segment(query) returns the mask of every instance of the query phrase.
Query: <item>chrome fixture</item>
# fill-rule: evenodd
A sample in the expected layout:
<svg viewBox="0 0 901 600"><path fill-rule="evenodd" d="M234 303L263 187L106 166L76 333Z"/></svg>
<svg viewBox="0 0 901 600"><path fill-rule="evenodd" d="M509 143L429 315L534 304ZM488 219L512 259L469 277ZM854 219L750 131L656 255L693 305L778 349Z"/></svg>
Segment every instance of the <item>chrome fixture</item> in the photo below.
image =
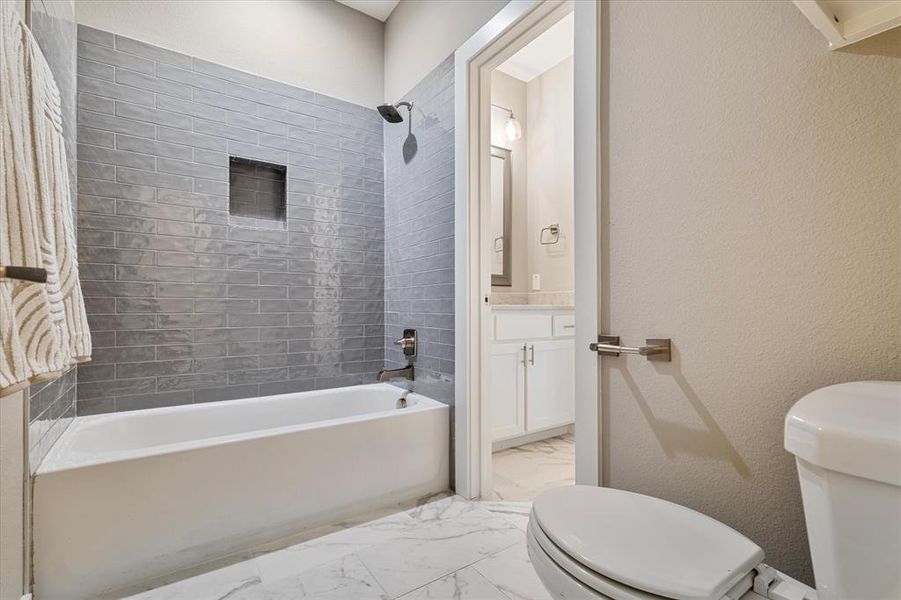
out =
<svg viewBox="0 0 901 600"><path fill-rule="evenodd" d="M588 346L591 351L603 356L618 356L621 354L634 354L645 356L652 361L671 362L671 339L667 338L658 338L646 339L646 346L634 347L620 346L620 336L606 335L598 335L598 343L592 343Z"/></svg>
<svg viewBox="0 0 901 600"><path fill-rule="evenodd" d="M539 243L542 245L552 245L558 243L560 235L560 229L559 224L553 223L548 226L541 229L539 235ZM545 241L545 232L549 232L548 241Z"/></svg>
<svg viewBox="0 0 901 600"><path fill-rule="evenodd" d="M405 356L407 356L411 361L416 355L416 329L404 329L402 337L394 341L394 345L400 346Z"/></svg>
<svg viewBox="0 0 901 600"><path fill-rule="evenodd" d="M400 107L405 107L408 111L408 115L412 115L413 103L411 102L403 101L396 104L383 104L378 106L377 109L381 116L389 123L399 123L403 121L403 117L397 109Z"/></svg>
<svg viewBox="0 0 901 600"><path fill-rule="evenodd" d="M518 139L522 136L522 130L521 125L517 119L512 109L492 103L491 106L500 110L506 111L509 115L507 122L505 123L504 130L505 135L508 141L514 141Z"/></svg>
<svg viewBox="0 0 901 600"><path fill-rule="evenodd" d="M397 369L383 369L378 373L377 382L386 382L392 379L396 379L400 378L410 380L414 380L414 366L410 364L405 367Z"/></svg>
<svg viewBox="0 0 901 600"><path fill-rule="evenodd" d="M409 390L403 390L400 397L396 403L396 408L399 409L407 408L408 404L407 397L413 391Z"/></svg>
<svg viewBox="0 0 901 600"><path fill-rule="evenodd" d="M378 381L383 382L397 378L402 378L410 380L414 380L414 368L413 364L416 354L416 329L404 329L402 337L394 341L395 345L400 346L408 362L407 366L399 369L382 369L378 375Z"/></svg>

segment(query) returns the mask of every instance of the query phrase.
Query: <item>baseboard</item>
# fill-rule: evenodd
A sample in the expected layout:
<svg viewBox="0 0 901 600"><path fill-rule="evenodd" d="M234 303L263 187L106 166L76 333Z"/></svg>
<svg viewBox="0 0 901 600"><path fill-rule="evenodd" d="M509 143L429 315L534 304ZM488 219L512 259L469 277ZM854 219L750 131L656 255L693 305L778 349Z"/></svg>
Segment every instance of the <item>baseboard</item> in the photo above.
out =
<svg viewBox="0 0 901 600"><path fill-rule="evenodd" d="M492 453L507 449L550 438L560 436L572 432L574 428L572 424L554 427L547 429L497 441L492 443Z"/></svg>

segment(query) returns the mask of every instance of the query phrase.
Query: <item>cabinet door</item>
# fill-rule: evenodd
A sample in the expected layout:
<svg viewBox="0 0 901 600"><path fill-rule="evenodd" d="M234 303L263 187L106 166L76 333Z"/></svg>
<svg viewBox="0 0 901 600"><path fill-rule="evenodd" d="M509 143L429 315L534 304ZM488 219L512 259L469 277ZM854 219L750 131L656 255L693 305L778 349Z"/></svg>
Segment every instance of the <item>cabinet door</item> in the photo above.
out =
<svg viewBox="0 0 901 600"><path fill-rule="evenodd" d="M489 368L490 388L491 395L488 401L492 417L492 439L497 440L521 434L525 432L525 343L496 343L491 345L491 352Z"/></svg>
<svg viewBox="0 0 901 600"><path fill-rule="evenodd" d="M527 431L534 431L571 423L574 415L574 341L569 340L529 342L527 349L527 412L526 417Z"/></svg>

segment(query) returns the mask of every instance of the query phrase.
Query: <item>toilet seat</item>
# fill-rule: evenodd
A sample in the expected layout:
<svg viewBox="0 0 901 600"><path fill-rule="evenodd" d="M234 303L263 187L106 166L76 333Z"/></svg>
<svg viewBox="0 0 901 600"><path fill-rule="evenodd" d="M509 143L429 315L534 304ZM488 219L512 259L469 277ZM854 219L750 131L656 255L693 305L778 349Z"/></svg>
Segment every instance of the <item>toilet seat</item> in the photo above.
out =
<svg viewBox="0 0 901 600"><path fill-rule="evenodd" d="M535 499L529 525L530 542L568 574L604 596L620 600L720 600L741 582L747 585L753 571L764 559L763 551L755 544L728 526L693 510L659 499L620 490L587 486L571 486L548 491Z"/></svg>
<svg viewBox="0 0 901 600"><path fill-rule="evenodd" d="M527 530L527 545L532 562L539 574L550 570L559 571L556 584L563 583L571 592L565 598L576 597L581 598L621 600L665 600L664 598L631 588L608 578L587 568L569 556L552 542L531 518Z"/></svg>

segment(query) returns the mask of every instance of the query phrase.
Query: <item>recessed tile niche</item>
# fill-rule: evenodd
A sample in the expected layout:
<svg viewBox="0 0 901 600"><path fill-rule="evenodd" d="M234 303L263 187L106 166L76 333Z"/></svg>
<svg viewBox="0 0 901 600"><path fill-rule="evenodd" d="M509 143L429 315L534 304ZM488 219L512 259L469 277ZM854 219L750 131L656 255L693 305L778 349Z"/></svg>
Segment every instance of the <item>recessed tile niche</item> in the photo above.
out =
<svg viewBox="0 0 901 600"><path fill-rule="evenodd" d="M271 228L286 228L286 166L237 157L229 157L229 222L236 225Z"/></svg>

